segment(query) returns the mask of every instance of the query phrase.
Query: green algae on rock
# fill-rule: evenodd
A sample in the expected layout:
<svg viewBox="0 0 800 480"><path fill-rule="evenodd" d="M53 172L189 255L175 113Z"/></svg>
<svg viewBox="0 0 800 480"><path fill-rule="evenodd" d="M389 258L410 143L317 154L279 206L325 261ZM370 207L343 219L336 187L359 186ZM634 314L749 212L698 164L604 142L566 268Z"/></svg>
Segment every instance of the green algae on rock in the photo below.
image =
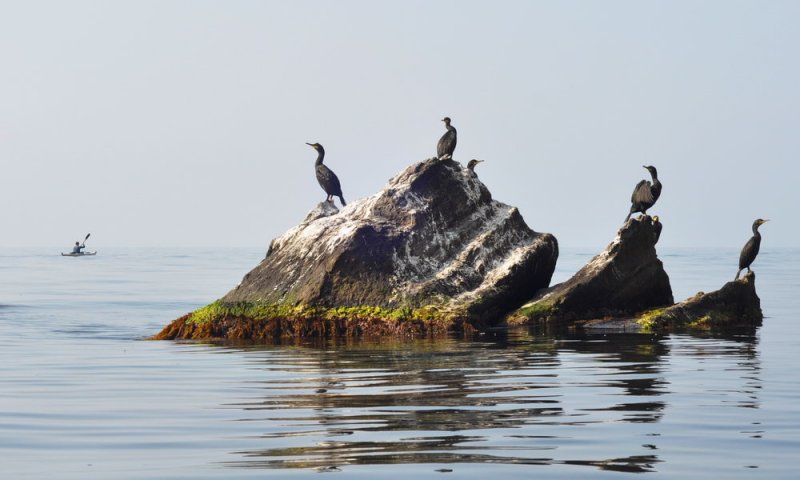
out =
<svg viewBox="0 0 800 480"><path fill-rule="evenodd" d="M183 339L204 340L265 340L288 337L333 336L337 335L356 336L433 336L455 331L470 332L482 326L468 318L464 312L443 312L433 306L415 309L407 308L392 309L375 306L341 307L329 308L305 306L242 304L226 304L218 301L177 319L153 338L157 340Z"/></svg>
<svg viewBox="0 0 800 480"><path fill-rule="evenodd" d="M375 195L352 203L340 211L329 202L322 202L298 225L271 242L265 259L243 278L242 282L218 301L173 322L154 338L264 338L268 335L293 336L344 334L422 334L450 330L467 330L495 324L539 290L548 286L558 257L558 243L552 235L531 230L517 209L494 200L484 184L456 161L431 159L407 167Z"/></svg>
<svg viewBox="0 0 800 480"><path fill-rule="evenodd" d="M673 331L733 332L741 330L751 330L762 324L763 316L755 286L755 273L749 272L741 278L727 283L721 289L708 293L700 292L685 301L666 307L653 309L623 318L594 319L581 323L581 328L587 331L646 333L661 333Z"/></svg>
<svg viewBox="0 0 800 480"><path fill-rule="evenodd" d="M741 278L727 283L721 289L708 293L700 292L686 300L666 308L644 313L637 318L637 323L652 330L669 330L685 328L705 330L722 327L758 326L762 323L763 315L760 305L760 301L755 288L755 276L754 272L749 272Z"/></svg>

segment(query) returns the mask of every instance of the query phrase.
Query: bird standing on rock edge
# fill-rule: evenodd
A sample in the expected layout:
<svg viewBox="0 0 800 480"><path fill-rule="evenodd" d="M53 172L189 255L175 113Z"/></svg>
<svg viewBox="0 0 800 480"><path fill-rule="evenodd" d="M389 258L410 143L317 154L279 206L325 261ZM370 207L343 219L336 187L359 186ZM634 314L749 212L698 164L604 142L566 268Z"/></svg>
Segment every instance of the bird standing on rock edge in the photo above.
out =
<svg viewBox="0 0 800 480"><path fill-rule="evenodd" d="M468 162L467 168L475 175L477 175L475 172L475 167L480 163L484 161L484 160L473 159Z"/></svg>
<svg viewBox="0 0 800 480"><path fill-rule="evenodd" d="M446 124L447 132L439 139L437 146L437 159L443 159L446 155L451 159L457 143L457 131L451 124L451 120L449 117L445 117L441 120Z"/></svg>
<svg viewBox="0 0 800 480"><path fill-rule="evenodd" d="M333 203L333 196L339 197L342 206L347 206L343 196L339 179L333 171L323 164L325 152L323 147L318 143L305 143L318 151L318 156L315 165L316 177L320 185L326 193L328 195L326 201Z"/></svg>
<svg viewBox="0 0 800 480"><path fill-rule="evenodd" d="M626 223L634 212L640 212L645 216L647 210L655 204L659 197L662 189L662 185L657 176L657 169L653 166L642 166L650 172L653 182L645 180L640 181L636 186L632 194L631 199L632 204L629 212L625 220Z"/></svg>
<svg viewBox="0 0 800 480"><path fill-rule="evenodd" d="M752 225L752 229L753 235L747 242L740 253L739 266L735 279L738 280L741 272L744 268L747 268L748 272L751 272L750 266L755 259L760 249L761 235L758 230L758 227L769 220L756 219Z"/></svg>

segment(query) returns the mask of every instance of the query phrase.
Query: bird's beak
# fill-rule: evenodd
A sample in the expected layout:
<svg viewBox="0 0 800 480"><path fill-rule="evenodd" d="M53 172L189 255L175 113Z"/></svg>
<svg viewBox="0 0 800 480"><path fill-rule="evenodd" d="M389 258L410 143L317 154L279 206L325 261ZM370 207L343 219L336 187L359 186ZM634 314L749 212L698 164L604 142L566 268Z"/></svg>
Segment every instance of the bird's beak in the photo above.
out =
<svg viewBox="0 0 800 480"><path fill-rule="evenodd" d="M312 147L313 148L314 148L314 144L306 142L306 144Z"/></svg>
<svg viewBox="0 0 800 480"><path fill-rule="evenodd" d="M765 222L771 221L769 219L765 219L761 222L763 223L767 223Z"/></svg>
<svg viewBox="0 0 800 480"><path fill-rule="evenodd" d="M642 167L647 169L647 166L643 165Z"/></svg>

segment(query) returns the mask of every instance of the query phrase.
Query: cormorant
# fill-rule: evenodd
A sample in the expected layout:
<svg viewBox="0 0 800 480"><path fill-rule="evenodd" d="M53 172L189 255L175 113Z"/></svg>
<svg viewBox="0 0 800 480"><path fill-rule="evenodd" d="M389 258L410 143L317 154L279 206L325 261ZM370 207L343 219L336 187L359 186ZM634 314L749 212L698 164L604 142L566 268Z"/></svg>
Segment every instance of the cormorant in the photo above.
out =
<svg viewBox="0 0 800 480"><path fill-rule="evenodd" d="M640 181L636 186L631 197L631 207L625 221L627 222L631 215L636 212L640 212L646 216L646 210L653 206L658 199L662 189L662 185L657 176L657 169L653 166L642 166L650 172L653 183L646 180Z"/></svg>
<svg viewBox="0 0 800 480"><path fill-rule="evenodd" d="M441 120L446 124L447 132L439 139L437 146L437 157L441 160L445 155L449 155L451 159L456 146L457 140L457 131L450 123L451 121L449 117L446 117Z"/></svg>
<svg viewBox="0 0 800 480"><path fill-rule="evenodd" d="M474 174L474 170L476 166L480 163L484 161L485 160L481 160L473 159L468 162L467 168Z"/></svg>
<svg viewBox="0 0 800 480"><path fill-rule="evenodd" d="M340 199L342 206L347 206L343 196L339 180L335 173L326 166L323 163L325 152L323 146L317 143L305 143L318 151L318 156L315 163L316 177L320 185L328 196L326 200L329 202L333 202L332 196L336 196Z"/></svg>
<svg viewBox="0 0 800 480"><path fill-rule="evenodd" d="M655 238L655 243L657 243L660 237L660 236L663 226L660 222L658 216L653 216L652 219L654 229L656 237Z"/></svg>
<svg viewBox="0 0 800 480"><path fill-rule="evenodd" d="M756 219L752 225L752 229L753 235L744 246L740 254L739 265L739 269L734 280L738 280L740 274L743 269L747 268L748 272L751 272L750 266L755 259L760 249L761 235L758 231L758 227L769 220Z"/></svg>

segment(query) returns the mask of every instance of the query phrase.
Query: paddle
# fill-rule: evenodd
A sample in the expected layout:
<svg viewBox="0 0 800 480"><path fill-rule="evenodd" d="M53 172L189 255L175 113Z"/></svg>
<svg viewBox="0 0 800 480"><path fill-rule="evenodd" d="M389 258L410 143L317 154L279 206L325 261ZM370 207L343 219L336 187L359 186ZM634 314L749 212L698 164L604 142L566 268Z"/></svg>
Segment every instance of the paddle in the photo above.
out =
<svg viewBox="0 0 800 480"><path fill-rule="evenodd" d="M88 232L83 242L84 247L85 245L85 241L89 239L87 238L89 238L91 234L89 233Z"/></svg>

